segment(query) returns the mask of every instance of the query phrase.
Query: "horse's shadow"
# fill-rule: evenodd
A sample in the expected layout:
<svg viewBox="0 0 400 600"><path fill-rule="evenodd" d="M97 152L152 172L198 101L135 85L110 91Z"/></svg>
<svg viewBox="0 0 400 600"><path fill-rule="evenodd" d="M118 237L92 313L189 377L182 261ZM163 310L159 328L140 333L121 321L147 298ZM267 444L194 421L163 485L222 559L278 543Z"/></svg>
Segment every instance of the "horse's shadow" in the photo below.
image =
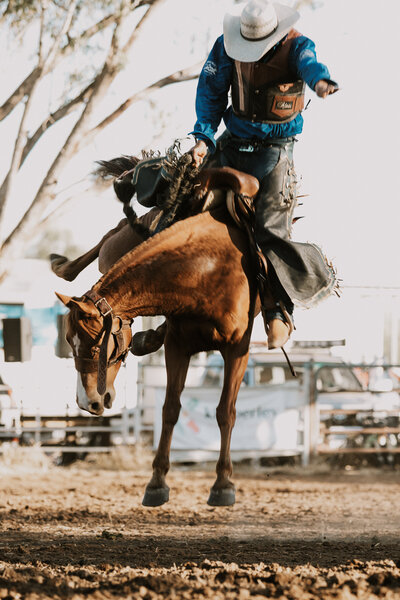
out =
<svg viewBox="0 0 400 600"><path fill-rule="evenodd" d="M88 566L95 568L128 567L138 569L153 567L168 568L186 565L200 566L206 561L211 562L235 563L239 565L266 564L276 563L284 567L294 567L304 565L313 565L322 568L341 567L352 561L384 561L391 560L400 566L400 542L396 534L379 536L379 544L374 536L347 541L337 537L321 536L317 539L286 538L262 535L236 538L229 535L203 537L201 528L195 528L192 534L182 531L180 535L169 535L167 525L163 525L164 531L157 535L135 532L123 533L103 530L101 534L66 535L11 530L1 533L1 557L3 564L32 566L43 565L53 568L76 568ZM0 584L3 575L0 569Z"/></svg>

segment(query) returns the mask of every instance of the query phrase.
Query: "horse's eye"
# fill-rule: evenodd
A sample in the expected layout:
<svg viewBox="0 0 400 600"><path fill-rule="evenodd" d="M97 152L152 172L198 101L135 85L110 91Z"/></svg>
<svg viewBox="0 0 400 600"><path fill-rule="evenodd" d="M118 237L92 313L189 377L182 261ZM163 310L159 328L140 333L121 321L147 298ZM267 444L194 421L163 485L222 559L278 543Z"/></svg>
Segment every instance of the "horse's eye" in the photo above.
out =
<svg viewBox="0 0 400 600"><path fill-rule="evenodd" d="M94 317L93 317L85 312L81 311L79 314L79 320L83 321L84 323L92 321Z"/></svg>

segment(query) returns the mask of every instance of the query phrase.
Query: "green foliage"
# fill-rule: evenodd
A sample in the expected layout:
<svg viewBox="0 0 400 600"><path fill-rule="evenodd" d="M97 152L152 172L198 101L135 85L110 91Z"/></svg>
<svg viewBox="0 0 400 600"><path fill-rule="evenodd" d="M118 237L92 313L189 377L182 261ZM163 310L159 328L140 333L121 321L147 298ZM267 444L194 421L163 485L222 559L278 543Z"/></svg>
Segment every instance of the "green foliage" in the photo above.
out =
<svg viewBox="0 0 400 600"><path fill-rule="evenodd" d="M29 25L39 19L43 7L45 11L45 20L47 31L51 33L58 29L65 16L66 11L70 4L70 0L49 0L45 2L42 0L0 0L0 16L5 19L9 26L18 33L22 31ZM115 9L116 3L111 0L83 0L79 0L76 7L74 15L73 22L78 23L86 23L86 25L92 20L100 20L106 16L113 13Z"/></svg>
<svg viewBox="0 0 400 600"><path fill-rule="evenodd" d="M7 16L10 24L15 26L20 20L25 25L29 23L41 13L41 0L0 0L0 12L3 16Z"/></svg>

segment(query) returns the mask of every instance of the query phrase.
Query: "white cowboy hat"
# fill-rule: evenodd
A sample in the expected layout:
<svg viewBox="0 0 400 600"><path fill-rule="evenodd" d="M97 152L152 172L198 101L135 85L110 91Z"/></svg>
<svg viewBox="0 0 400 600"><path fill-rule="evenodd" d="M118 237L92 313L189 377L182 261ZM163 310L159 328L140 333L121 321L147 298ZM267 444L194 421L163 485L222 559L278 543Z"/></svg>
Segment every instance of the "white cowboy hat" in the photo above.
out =
<svg viewBox="0 0 400 600"><path fill-rule="evenodd" d="M300 17L299 13L290 7L265 0L250 0L242 10L241 15L228 13L225 15L223 27L225 49L229 57L242 62L256 62L288 33L294 24Z"/></svg>

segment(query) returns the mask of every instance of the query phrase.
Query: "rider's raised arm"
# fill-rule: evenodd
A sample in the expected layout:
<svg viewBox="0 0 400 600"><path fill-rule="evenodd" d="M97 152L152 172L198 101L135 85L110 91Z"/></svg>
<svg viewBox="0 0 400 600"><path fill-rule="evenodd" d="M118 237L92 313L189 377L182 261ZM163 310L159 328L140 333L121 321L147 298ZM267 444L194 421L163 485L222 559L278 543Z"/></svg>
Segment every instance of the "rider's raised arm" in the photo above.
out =
<svg viewBox="0 0 400 600"><path fill-rule="evenodd" d="M336 86L338 85L330 79L330 74L328 68L322 63L318 62L314 42L305 36L302 35L294 39L291 48L289 59L292 68L298 73L299 77L305 81L312 90L315 90L316 85L319 81L323 80Z"/></svg>
<svg viewBox="0 0 400 600"><path fill-rule="evenodd" d="M233 62L225 52L223 37L222 34L216 41L201 72L197 88L196 103L196 110L197 120L191 133L198 139L204 140L212 151L215 147L215 141L214 136L222 119L223 115L228 103L228 94L231 82Z"/></svg>

